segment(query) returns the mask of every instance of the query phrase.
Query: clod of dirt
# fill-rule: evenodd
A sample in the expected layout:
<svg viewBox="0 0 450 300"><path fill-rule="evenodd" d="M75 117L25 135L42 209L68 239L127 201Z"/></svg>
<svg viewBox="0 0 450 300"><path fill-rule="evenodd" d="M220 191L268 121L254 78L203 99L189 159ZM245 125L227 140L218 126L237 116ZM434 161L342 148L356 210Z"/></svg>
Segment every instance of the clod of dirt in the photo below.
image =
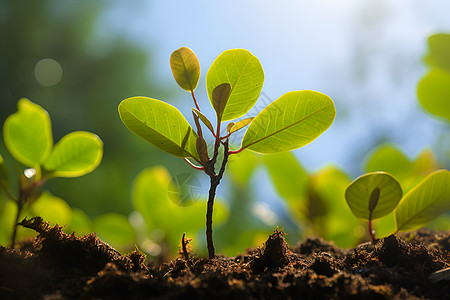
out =
<svg viewBox="0 0 450 300"><path fill-rule="evenodd" d="M275 232L271 235L260 250L258 256L253 260L252 265L253 272L258 273L262 272L266 269L275 268L279 268L285 266L289 261L287 254L290 251L286 242L284 238L284 234L282 230L278 231L278 227Z"/></svg>

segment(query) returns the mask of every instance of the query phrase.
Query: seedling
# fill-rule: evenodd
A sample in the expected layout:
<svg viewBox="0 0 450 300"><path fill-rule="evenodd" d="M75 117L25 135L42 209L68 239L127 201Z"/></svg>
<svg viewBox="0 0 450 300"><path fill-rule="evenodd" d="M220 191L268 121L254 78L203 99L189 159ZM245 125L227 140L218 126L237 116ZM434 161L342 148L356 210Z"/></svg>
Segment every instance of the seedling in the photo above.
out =
<svg viewBox="0 0 450 300"><path fill-rule="evenodd" d="M134 97L123 100L118 109L122 121L132 132L165 152L182 158L191 166L206 173L210 178L210 187L207 205L206 222L206 236L209 259L215 256L212 232L212 218L214 201L217 187L224 174L229 155L236 154L245 149L264 154L288 151L301 147L313 141L331 125L335 116L334 102L327 96L314 91L295 91L285 94L270 104L256 116L228 123L225 127L224 122L234 120L243 116L254 106L260 94L264 79L264 74L259 60L248 51L243 49L227 50L216 58L206 75L206 84L208 96L216 114L215 129L210 120L202 113L194 93L200 77L200 64L195 54L189 48L183 47L173 52L170 58L170 64L174 78L180 87L190 93L195 107L192 111L196 132L189 124L178 109L162 101L145 97ZM229 150L229 139L232 134L248 126L239 149ZM207 128L213 139L212 150L208 151L208 146L201 123ZM222 161L218 162L219 152L223 149Z"/></svg>
<svg viewBox="0 0 450 300"><path fill-rule="evenodd" d="M402 191L399 183L389 173L383 172L374 172L365 174L353 181L347 188L345 194L346 200L354 215L369 222L369 234L374 242L376 239L372 227L371 221L385 216L394 210L395 229L394 234L401 231L414 230L419 228L425 225L446 211L450 210L450 172L447 170L437 170L428 175L425 179L412 189L402 198Z"/></svg>
<svg viewBox="0 0 450 300"><path fill-rule="evenodd" d="M14 201L18 207L11 239L11 247L14 247L17 224L24 205L38 198L41 194L36 190L50 179L57 177L78 177L93 171L101 162L103 150L103 144L99 137L93 133L82 131L73 132L66 135L54 146L50 118L47 112L40 106L22 97L18 103L18 111L7 118L3 127L3 136L6 147L16 161L28 167L18 177L18 192L16 197L10 190L10 180L2 158L0 156L0 185L9 199Z"/></svg>

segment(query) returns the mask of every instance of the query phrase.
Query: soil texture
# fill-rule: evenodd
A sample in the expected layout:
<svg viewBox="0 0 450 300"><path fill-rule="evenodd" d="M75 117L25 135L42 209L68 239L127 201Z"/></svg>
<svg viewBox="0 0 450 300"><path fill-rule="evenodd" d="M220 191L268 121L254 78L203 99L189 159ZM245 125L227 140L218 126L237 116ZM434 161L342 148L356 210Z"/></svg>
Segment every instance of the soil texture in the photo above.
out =
<svg viewBox="0 0 450 300"><path fill-rule="evenodd" d="M450 232L420 231L389 236L374 243L369 242L350 249L341 249L319 238L309 238L292 247L287 246L282 231L276 230L260 248L249 249L243 254L233 257L220 256L211 260L183 255L173 261L159 265L145 264L144 255L137 250L127 255L122 255L92 234L81 237L65 234L59 226L52 227L38 217L20 222L21 226L34 229L38 234L35 239L21 242L16 249L0 247L0 299L198 299L450 299L450 279L432 276L434 272L450 267Z"/></svg>

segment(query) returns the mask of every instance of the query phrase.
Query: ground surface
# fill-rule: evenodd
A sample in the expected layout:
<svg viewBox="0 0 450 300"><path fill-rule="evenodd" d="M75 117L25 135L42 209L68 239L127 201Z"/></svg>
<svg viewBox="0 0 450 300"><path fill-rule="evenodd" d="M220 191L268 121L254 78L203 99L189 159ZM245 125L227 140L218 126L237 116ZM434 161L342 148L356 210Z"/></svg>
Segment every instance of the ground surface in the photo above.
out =
<svg viewBox="0 0 450 300"><path fill-rule="evenodd" d="M450 280L431 281L429 277L433 272L450 266L450 232L431 232L423 231L386 237L375 244L367 243L352 249L343 250L318 238L308 239L289 249L281 232L275 231L261 248L253 249L234 258L220 257L210 261L202 258L180 259L157 266L146 266L142 255L136 251L123 256L91 234L81 238L63 233L60 227L50 227L39 219L23 221L22 225L36 230L39 236L31 242L22 243L19 250L0 247L0 299L198 299L416 299L450 299Z"/></svg>

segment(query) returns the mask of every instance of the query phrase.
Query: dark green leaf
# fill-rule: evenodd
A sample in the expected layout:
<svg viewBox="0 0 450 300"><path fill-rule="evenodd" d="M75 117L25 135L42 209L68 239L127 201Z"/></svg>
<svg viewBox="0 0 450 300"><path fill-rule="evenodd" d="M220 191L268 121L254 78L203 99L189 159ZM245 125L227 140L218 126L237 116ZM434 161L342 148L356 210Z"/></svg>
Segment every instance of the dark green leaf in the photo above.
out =
<svg viewBox="0 0 450 300"><path fill-rule="evenodd" d="M230 94L231 88L230 84L228 83L223 83L214 88L212 95L213 99L213 108L215 109L218 121L220 122Z"/></svg>

